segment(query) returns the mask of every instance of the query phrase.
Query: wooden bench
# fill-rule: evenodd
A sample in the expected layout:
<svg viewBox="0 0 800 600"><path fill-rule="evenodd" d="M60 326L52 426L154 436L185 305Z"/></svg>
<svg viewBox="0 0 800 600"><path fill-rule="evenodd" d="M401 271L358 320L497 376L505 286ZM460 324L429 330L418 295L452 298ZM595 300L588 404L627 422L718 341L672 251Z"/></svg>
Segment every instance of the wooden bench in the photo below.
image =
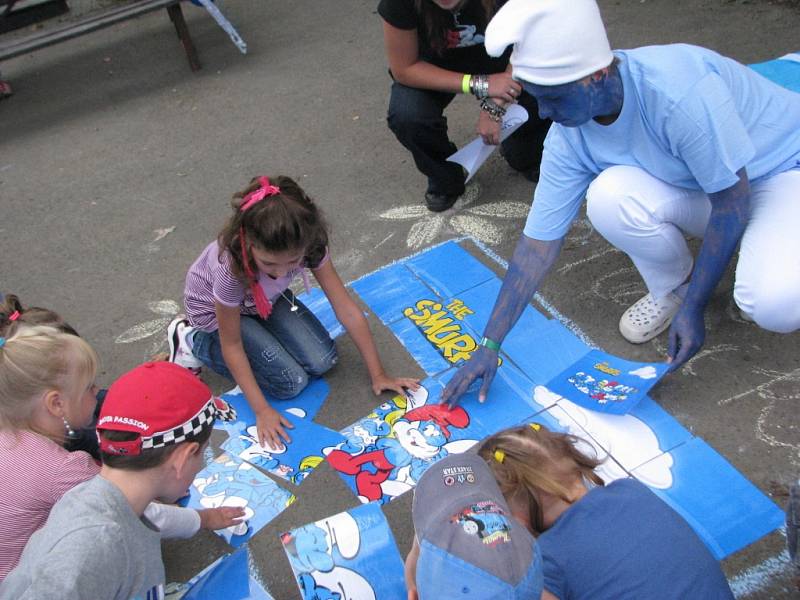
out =
<svg viewBox="0 0 800 600"><path fill-rule="evenodd" d="M36 50L75 38L160 9L165 8L176 30L178 36L185 50L190 67L194 71L200 70L200 63L180 6L180 0L135 0L135 1L88 15L87 17L51 30L47 29L5 42L0 41L0 61L29 53Z"/></svg>

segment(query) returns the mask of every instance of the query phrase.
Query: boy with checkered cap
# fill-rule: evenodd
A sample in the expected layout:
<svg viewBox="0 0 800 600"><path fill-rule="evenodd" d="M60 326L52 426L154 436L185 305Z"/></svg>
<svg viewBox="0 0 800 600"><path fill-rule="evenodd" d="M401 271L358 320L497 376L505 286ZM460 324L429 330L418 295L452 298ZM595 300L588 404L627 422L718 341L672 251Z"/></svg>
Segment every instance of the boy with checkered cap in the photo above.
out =
<svg viewBox="0 0 800 600"><path fill-rule="evenodd" d="M46 525L31 537L17 567L0 585L0 597L43 600L54 598L131 599L161 600L164 596L164 568L162 564L159 532L142 514L151 501L174 502L183 495L204 463L204 452L216 417L229 418L232 412L223 401L213 396L209 388L185 368L166 362L142 364L119 378L109 390L97 424L103 466L99 475L67 492L53 508Z"/></svg>
<svg viewBox="0 0 800 600"><path fill-rule="evenodd" d="M479 456L469 453L448 456L429 468L419 481L415 490L412 511L415 533L414 545L406 561L406 580L410 600L449 599L511 600L538 599L543 589L542 561L539 549L532 535L514 519L491 471Z"/></svg>

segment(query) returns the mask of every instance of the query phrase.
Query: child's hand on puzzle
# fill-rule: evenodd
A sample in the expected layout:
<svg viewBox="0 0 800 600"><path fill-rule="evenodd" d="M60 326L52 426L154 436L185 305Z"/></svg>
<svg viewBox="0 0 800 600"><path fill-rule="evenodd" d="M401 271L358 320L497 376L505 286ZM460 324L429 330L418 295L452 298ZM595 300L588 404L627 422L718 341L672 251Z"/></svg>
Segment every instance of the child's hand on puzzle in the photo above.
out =
<svg viewBox="0 0 800 600"><path fill-rule="evenodd" d="M372 388L375 395L379 395L383 390L391 390L401 395L405 395L405 390L408 389L415 391L419 388L419 380L415 378L391 377L383 373L372 379Z"/></svg>
<svg viewBox="0 0 800 600"><path fill-rule="evenodd" d="M245 515L245 510L241 507L219 507L207 509L197 510L200 516L202 529L215 530L223 529L235 525L240 522Z"/></svg>
<svg viewBox="0 0 800 600"><path fill-rule="evenodd" d="M286 433L285 428L291 429L293 426L290 421L270 406L264 406L264 408L256 413L256 422L259 444L263 447L265 444L274 451L280 450L284 442L289 444L291 441L290 436Z"/></svg>

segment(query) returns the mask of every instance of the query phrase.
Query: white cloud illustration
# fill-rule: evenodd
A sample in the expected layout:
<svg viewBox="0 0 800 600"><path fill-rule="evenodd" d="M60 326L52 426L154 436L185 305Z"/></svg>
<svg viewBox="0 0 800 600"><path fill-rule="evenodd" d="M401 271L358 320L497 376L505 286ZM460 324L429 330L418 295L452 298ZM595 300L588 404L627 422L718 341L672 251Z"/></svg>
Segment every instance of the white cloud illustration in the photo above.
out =
<svg viewBox="0 0 800 600"><path fill-rule="evenodd" d="M534 391L534 401L545 407L558 403L548 412L558 420L559 424L573 434L584 439L592 445L598 457L611 456L617 464L607 461L599 471L604 478L615 479L627 476L630 471L637 469L637 478L647 485L664 490L672 486L673 478L671 468L674 462L671 454L663 452L659 445L658 438L650 426L639 418L629 415L613 415L585 409L554 393L543 386L537 386Z"/></svg>
<svg viewBox="0 0 800 600"><path fill-rule="evenodd" d="M642 379L652 379L658 376L655 367L650 365L629 372L630 375L638 376Z"/></svg>

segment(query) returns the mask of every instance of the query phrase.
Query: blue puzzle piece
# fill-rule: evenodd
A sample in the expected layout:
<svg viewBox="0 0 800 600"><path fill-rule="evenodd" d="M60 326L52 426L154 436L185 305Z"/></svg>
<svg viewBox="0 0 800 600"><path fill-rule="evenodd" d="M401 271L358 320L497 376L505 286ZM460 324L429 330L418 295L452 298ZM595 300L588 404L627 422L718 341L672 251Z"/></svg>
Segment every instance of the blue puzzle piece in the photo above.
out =
<svg viewBox="0 0 800 600"><path fill-rule="evenodd" d="M205 600L213 598L223 598L231 600L274 600L271 596L258 581L254 578L250 563L249 548L245 546L231 554L222 557L213 563L189 582L189 590L182 596L182 600Z"/></svg>
<svg viewBox="0 0 800 600"><path fill-rule="evenodd" d="M494 278L462 293L448 297L445 304L449 305L456 300L460 300L472 313L463 313L463 322L479 340L485 330L501 286L501 280Z"/></svg>
<svg viewBox="0 0 800 600"><path fill-rule="evenodd" d="M378 505L371 503L294 529L280 536L303 599L327 600L403 598L407 596L403 574L403 563L387 521Z"/></svg>
<svg viewBox="0 0 800 600"><path fill-rule="evenodd" d="M435 294L417 278L413 274L403 263L397 263L381 269L352 283L351 286L382 322L386 325L403 318L403 310L411 306L418 300L424 298L436 298Z"/></svg>
<svg viewBox="0 0 800 600"><path fill-rule="evenodd" d="M344 332L344 327L338 321L327 297L320 288L312 288L310 291L297 295L297 299L303 303L318 318L330 335L334 339Z"/></svg>
<svg viewBox="0 0 800 600"><path fill-rule="evenodd" d="M503 342L502 352L509 357L520 370L536 384L543 385L570 365L590 349L559 322L546 319L531 307L526 307L522 317Z"/></svg>
<svg viewBox="0 0 800 600"><path fill-rule="evenodd" d="M784 521L784 513L767 497L720 455L701 439L695 438L671 452L674 462L671 486L651 487L656 494L666 502L688 522L703 540L717 559L721 560L781 526ZM632 474L641 480L640 473L648 465L643 465Z"/></svg>
<svg viewBox="0 0 800 600"><path fill-rule="evenodd" d="M452 364L445 359L442 354L426 337L413 321L405 318L388 325L390 329L427 375L434 375L448 369Z"/></svg>
<svg viewBox="0 0 800 600"><path fill-rule="evenodd" d="M795 92L800 92L800 62L791 61L791 60L774 59L766 62L750 65L752 69L768 79L786 88Z"/></svg>
<svg viewBox="0 0 800 600"><path fill-rule="evenodd" d="M598 350L591 350L550 380L546 385L552 391L587 409L610 414L626 414L638 404L666 372L668 365L664 363L648 363L629 361Z"/></svg>
<svg viewBox="0 0 800 600"><path fill-rule="evenodd" d="M303 418L309 420L313 420L329 394L329 386L324 379L318 378L311 380L306 388L297 397L286 400L279 400L267 394L264 394L272 406L285 415L290 415L294 418ZM244 424L244 428L255 424L256 420L253 411L241 391L237 388L221 396L236 410L236 419L232 422L215 421L214 429L234 429L238 431L244 429L236 424Z"/></svg>
<svg viewBox="0 0 800 600"><path fill-rule="evenodd" d="M661 449L667 452L693 438L693 434L684 427L651 398L647 395L635 408L627 414L637 418L649 426L654 431Z"/></svg>
<svg viewBox="0 0 800 600"><path fill-rule="evenodd" d="M215 458L211 457L205 468L198 472L190 488L189 496L181 500L181 504L190 508L200 509L227 506L239 507L245 509L245 521L235 526L214 532L236 548L247 542L252 536L276 517L294 501L295 497L253 466L233 456L223 454Z"/></svg>
<svg viewBox="0 0 800 600"><path fill-rule="evenodd" d="M324 460L323 448L334 447L344 442L344 437L338 432L329 429L312 421L288 416L287 418L294 427L286 430L292 441L275 450L267 446L262 446L258 443L255 424L245 428L235 426L228 429L230 438L220 446L227 454L235 456L286 480L298 485Z"/></svg>
<svg viewBox="0 0 800 600"><path fill-rule="evenodd" d="M484 282L497 279L492 271L454 241L450 241L410 258L406 262L407 267L442 298L456 296ZM453 277L454 270L458 273L458 277Z"/></svg>
<svg viewBox="0 0 800 600"><path fill-rule="evenodd" d="M460 398L459 403L470 415L470 425L468 432L471 439L480 439L532 418L536 411L526 397L532 394L533 384L508 362L498 368L485 403L478 402L478 389L474 385ZM455 371L449 371L438 378L445 386Z"/></svg>

